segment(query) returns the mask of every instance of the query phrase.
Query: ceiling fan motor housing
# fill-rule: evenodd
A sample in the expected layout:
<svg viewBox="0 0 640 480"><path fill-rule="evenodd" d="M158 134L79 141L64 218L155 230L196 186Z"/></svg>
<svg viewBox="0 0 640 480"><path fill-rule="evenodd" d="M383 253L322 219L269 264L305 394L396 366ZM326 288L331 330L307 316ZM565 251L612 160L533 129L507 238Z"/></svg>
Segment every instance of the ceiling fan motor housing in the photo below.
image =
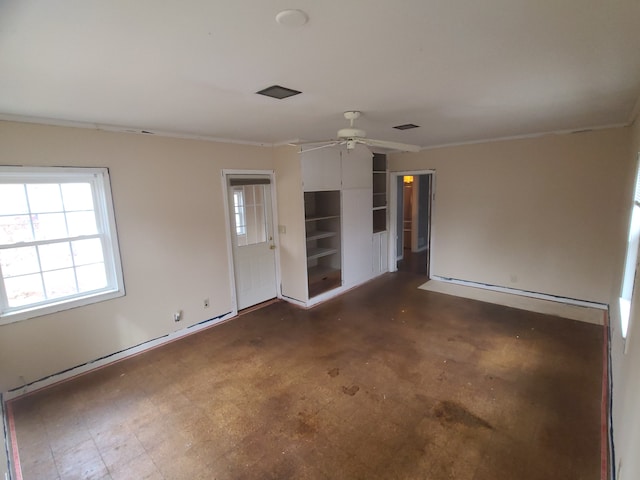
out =
<svg viewBox="0 0 640 480"><path fill-rule="evenodd" d="M345 128L338 131L338 137L344 139L356 138L360 137L361 138L365 138L367 133L363 130L354 128Z"/></svg>

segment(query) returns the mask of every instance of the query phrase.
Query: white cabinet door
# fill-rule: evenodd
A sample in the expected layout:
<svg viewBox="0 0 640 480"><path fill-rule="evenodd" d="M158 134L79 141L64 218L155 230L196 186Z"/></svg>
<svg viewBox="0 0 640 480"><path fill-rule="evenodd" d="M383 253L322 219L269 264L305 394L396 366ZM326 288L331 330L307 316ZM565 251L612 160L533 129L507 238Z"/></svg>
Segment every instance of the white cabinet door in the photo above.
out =
<svg viewBox="0 0 640 480"><path fill-rule="evenodd" d="M373 234L372 243L372 274L375 276L381 274L381 266L380 249L381 239L380 232Z"/></svg>
<svg viewBox="0 0 640 480"><path fill-rule="evenodd" d="M388 264L388 235L387 231L377 233L380 237L380 248L379 252L380 260L380 273L383 273L389 271Z"/></svg>
<svg viewBox="0 0 640 480"><path fill-rule="evenodd" d="M388 271L388 235L387 231L373 233L372 243L373 247L372 254L372 267L374 276L381 274Z"/></svg>
<svg viewBox="0 0 640 480"><path fill-rule="evenodd" d="M342 190L342 240L343 262L343 286L352 287L370 279L372 275L372 244L371 240L372 224L372 213L371 204L372 192L371 188Z"/></svg>
<svg viewBox="0 0 640 480"><path fill-rule="evenodd" d="M341 164L340 149L335 147L328 147L307 152L301 154L302 177L304 191L316 191L341 190Z"/></svg>
<svg viewBox="0 0 640 480"><path fill-rule="evenodd" d="M368 148L363 145L357 145L355 149L351 150L342 149L342 189L363 188L372 188L372 161L373 155Z"/></svg>

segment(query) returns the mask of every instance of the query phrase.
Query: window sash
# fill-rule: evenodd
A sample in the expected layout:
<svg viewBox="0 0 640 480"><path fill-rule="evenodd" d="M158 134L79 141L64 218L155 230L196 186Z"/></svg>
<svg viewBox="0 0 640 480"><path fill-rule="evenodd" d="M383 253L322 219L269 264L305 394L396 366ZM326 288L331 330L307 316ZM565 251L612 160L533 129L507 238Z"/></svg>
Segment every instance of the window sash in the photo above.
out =
<svg viewBox="0 0 640 480"><path fill-rule="evenodd" d="M20 306L9 306L6 291L4 278L0 278L0 325L83 305L124 295L123 281L110 188L108 169L101 168L44 167L0 167L0 184L45 184L90 183L96 227L96 233L70 236L67 230L67 236L49 239L35 239L27 241L0 244L0 250L12 248L33 247L85 240L99 239L102 252L102 258L106 279L106 287L98 288L47 299ZM85 265L77 265L72 259L72 267L76 288L78 285L78 268ZM41 262L38 262L39 271L33 272L42 276L46 273L57 270L43 270Z"/></svg>

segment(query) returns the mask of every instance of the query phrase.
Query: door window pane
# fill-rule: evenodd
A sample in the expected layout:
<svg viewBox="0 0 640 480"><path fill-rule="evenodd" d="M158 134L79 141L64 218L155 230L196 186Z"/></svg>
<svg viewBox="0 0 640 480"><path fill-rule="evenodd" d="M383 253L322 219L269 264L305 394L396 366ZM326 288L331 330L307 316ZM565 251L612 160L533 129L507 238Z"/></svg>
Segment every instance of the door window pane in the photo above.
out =
<svg viewBox="0 0 640 480"><path fill-rule="evenodd" d="M246 185L233 187L234 209L234 217L236 233L236 242L237 246L244 246L267 242L266 210L265 197L265 185Z"/></svg>

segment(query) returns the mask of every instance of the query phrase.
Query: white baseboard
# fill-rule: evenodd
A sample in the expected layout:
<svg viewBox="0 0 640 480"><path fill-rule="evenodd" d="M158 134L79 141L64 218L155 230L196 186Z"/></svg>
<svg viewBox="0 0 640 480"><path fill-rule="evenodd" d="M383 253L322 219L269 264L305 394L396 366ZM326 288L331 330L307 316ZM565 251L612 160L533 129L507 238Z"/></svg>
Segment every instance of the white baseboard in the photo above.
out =
<svg viewBox="0 0 640 480"><path fill-rule="evenodd" d="M233 311L182 329L163 336L83 364L29 383L29 384L15 388L3 393L2 396L5 402L29 393L108 365L176 340L180 338L229 320L237 315L237 311Z"/></svg>
<svg viewBox="0 0 640 480"><path fill-rule="evenodd" d="M431 291L478 300L545 314L553 315L599 325L604 325L604 315L608 310L608 305L600 303L514 289L437 276L432 276L430 281L418 287L424 290Z"/></svg>

